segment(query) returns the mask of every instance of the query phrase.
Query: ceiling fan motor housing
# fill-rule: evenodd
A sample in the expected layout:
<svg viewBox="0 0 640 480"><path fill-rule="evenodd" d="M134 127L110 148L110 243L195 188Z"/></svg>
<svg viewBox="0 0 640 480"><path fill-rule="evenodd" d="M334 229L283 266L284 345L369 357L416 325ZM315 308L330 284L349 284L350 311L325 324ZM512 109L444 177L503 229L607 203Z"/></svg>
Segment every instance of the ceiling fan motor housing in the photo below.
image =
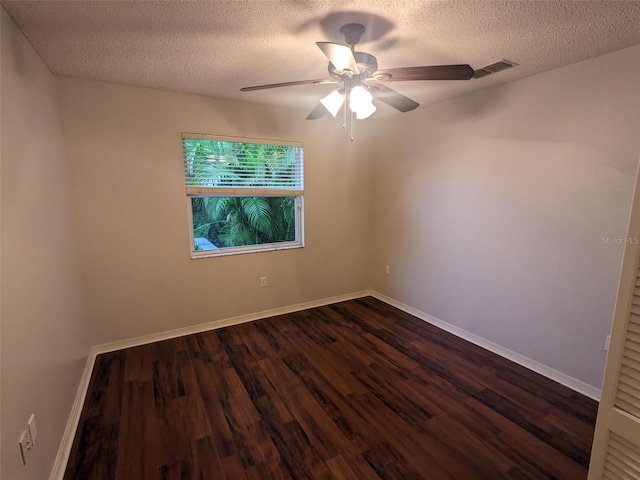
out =
<svg viewBox="0 0 640 480"><path fill-rule="evenodd" d="M360 71L360 75L354 75L351 77L356 78L363 79L371 77L378 68L378 65L376 57L370 54L363 52L354 52L354 56L357 64ZM328 67L328 71L331 77L341 80L345 80L345 73L339 70L329 61Z"/></svg>

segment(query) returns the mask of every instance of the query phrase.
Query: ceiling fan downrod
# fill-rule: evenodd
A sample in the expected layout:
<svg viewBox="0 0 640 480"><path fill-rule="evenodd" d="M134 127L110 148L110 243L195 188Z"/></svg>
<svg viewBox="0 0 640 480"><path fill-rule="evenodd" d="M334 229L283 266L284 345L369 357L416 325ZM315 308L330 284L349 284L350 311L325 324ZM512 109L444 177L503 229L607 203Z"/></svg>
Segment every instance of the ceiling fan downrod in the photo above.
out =
<svg viewBox="0 0 640 480"><path fill-rule="evenodd" d="M344 36L346 45L350 45L352 51L354 50L354 46L360 42L361 38L365 31L365 27L361 24L355 23L350 23L345 25L340 28L340 33Z"/></svg>

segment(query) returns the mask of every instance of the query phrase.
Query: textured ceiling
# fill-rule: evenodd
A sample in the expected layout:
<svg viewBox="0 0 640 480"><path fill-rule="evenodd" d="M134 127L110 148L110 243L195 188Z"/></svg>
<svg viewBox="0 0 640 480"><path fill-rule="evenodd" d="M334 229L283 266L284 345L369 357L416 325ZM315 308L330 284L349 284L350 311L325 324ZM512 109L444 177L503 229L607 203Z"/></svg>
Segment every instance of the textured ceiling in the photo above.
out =
<svg viewBox="0 0 640 480"><path fill-rule="evenodd" d="M459 1L421 1L411 0L373 1L257 0L253 1L168 2L154 1L9 1L2 4L26 35L52 71L56 74L226 98L312 109L332 85L297 86L256 92L238 92L242 86L327 77L327 60L314 43L319 40L345 43L338 30L344 23L357 22L367 26L367 32L357 49L376 55L380 68L427 65L467 63L476 69L504 58L517 62L520 66L482 79L465 81L404 82L388 85L425 105L483 88L524 77L640 43L640 1Z"/></svg>

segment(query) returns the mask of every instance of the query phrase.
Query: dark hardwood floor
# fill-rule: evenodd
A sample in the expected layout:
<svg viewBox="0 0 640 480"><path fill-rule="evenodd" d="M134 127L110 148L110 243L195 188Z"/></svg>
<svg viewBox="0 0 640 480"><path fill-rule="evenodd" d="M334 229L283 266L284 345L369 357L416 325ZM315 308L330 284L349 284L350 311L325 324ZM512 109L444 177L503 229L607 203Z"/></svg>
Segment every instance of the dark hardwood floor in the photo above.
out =
<svg viewBox="0 0 640 480"><path fill-rule="evenodd" d="M586 479L597 403L524 368L443 331L371 297L367 297L231 327L109 353L98 356L64 479L137 480L141 479L432 479Z"/></svg>

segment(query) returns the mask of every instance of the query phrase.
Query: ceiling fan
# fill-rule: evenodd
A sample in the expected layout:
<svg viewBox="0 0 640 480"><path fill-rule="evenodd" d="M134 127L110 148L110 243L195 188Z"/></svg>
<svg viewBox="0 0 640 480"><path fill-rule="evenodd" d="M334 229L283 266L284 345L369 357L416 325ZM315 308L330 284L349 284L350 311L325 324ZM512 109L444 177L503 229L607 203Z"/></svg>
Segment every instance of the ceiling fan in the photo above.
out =
<svg viewBox="0 0 640 480"><path fill-rule="evenodd" d="M340 32L345 38L346 45L330 42L315 42L329 60L328 71L330 79L304 80L262 85L241 88L240 91L250 91L309 84L341 84L322 100L307 117L307 121L317 119L329 112L335 117L346 100L352 113L348 116L346 106L344 112L345 121L343 127L347 127L347 116L353 126L353 116L358 119L368 118L376 109L371 100L375 99L387 104L401 112L408 112L418 107L419 103L388 87L383 83L403 81L438 80L470 80L474 75L474 69L467 64L455 65L423 66L386 69L379 70L376 57L368 53L355 51L355 45L359 43L365 29L363 25L356 23L349 23L340 28Z"/></svg>

